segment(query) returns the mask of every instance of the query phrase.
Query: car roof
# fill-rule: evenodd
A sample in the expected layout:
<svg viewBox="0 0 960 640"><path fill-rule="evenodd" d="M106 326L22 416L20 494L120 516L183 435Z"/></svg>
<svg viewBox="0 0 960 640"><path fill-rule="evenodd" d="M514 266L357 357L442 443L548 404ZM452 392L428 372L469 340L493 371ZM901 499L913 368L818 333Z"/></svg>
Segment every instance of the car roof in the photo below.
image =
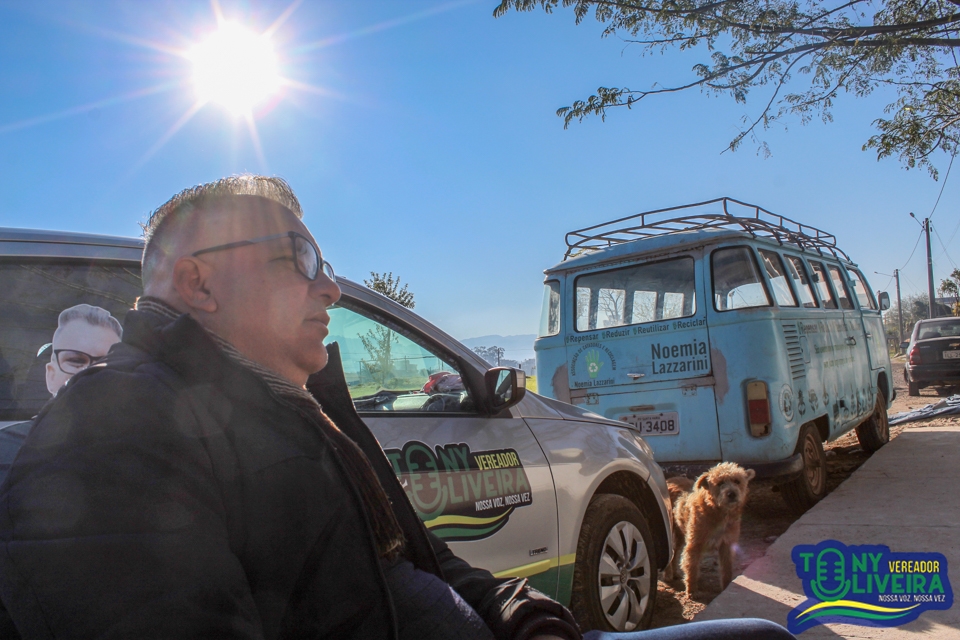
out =
<svg viewBox="0 0 960 640"><path fill-rule="evenodd" d="M63 231L54 231L0 227L0 257L53 258L87 258L136 262L140 263L144 242L140 238L92 234ZM483 372L490 367L480 356L440 329L391 299L342 276L337 276L337 282L347 299L391 316L400 322L424 334L458 356L474 365Z"/></svg>
<svg viewBox="0 0 960 640"><path fill-rule="evenodd" d="M745 231L730 229L696 229L643 238L610 246L602 249L589 250L580 255L563 261L543 271L547 276L592 267L597 265L637 258L652 258L660 254L667 254L686 249L737 239L748 240L774 248L781 248L811 256L840 262L849 267L856 267L854 263L826 253L821 254L815 250L804 250L793 244L781 245L772 239L761 237L756 237Z"/></svg>
<svg viewBox="0 0 960 640"><path fill-rule="evenodd" d="M41 230L0 227L0 257L9 256L36 258L60 257L65 258L95 258L108 260L131 261L140 262L143 248L143 240L139 238L91 234L74 232Z"/></svg>

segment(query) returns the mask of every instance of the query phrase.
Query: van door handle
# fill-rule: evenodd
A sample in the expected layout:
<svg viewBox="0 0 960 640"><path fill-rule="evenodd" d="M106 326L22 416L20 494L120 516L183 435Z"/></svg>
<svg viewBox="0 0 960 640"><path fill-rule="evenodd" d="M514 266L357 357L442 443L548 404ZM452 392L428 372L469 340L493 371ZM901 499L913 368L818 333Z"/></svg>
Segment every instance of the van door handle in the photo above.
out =
<svg viewBox="0 0 960 640"><path fill-rule="evenodd" d="M871 339L872 337L872 333L868 332L865 335L867 339Z"/></svg>
<svg viewBox="0 0 960 640"><path fill-rule="evenodd" d="M856 339L853 337L849 337L845 340L847 344L852 346L857 344Z"/></svg>

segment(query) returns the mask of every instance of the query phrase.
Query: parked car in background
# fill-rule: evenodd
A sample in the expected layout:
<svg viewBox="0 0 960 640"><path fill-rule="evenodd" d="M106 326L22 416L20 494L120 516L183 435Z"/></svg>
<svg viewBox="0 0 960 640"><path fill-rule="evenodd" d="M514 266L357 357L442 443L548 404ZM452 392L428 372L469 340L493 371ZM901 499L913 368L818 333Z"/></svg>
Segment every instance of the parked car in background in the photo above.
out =
<svg viewBox="0 0 960 640"><path fill-rule="evenodd" d="M922 388L935 387L939 395L948 395L950 386L960 385L960 317L947 317L919 320L914 327L906 351L907 356L904 371L904 375L910 396L919 396Z"/></svg>
<svg viewBox="0 0 960 640"><path fill-rule="evenodd" d="M544 302L539 338L535 342L539 391L546 396L568 401L639 429L668 473L692 477L720 461L734 461L779 484L787 503L802 512L826 494L826 460L822 444L855 429L863 447L872 452L888 441L887 408L895 397L880 311L890 306L886 292L876 299L865 277L828 233L738 201L723 199L638 214L566 234L567 251L562 262L546 270Z"/></svg>
<svg viewBox="0 0 960 640"><path fill-rule="evenodd" d="M584 627L626 631L650 625L657 592L657 573L672 557L670 505L664 477L637 425L609 420L593 412L522 391L522 372L502 369L489 376L489 365L471 350L399 304L347 279L338 278L343 295L331 312L329 343L338 343L348 387L358 412L379 440L425 526L448 543L459 556L500 576L526 577L539 590L571 606ZM140 264L142 244L138 239L0 228L0 429L33 417L50 397L42 374L50 353L37 353L52 337L60 310L82 302L105 308L121 321L141 293ZM494 395L512 395L499 410Z"/></svg>

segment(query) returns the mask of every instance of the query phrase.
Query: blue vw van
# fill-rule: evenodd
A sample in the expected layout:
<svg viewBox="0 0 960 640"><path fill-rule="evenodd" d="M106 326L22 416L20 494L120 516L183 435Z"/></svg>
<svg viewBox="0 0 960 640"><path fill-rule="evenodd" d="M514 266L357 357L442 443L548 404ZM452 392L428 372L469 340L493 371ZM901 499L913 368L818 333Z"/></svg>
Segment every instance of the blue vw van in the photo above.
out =
<svg viewBox="0 0 960 640"><path fill-rule="evenodd" d="M865 277L829 233L727 197L711 201L642 213L566 234L565 259L547 271L539 337L535 344L540 393L638 427L667 473L692 476L720 461L734 461L777 483L788 505L804 511L826 494L826 463L822 444L855 429L862 447L873 452L889 440L887 410L895 395L880 313L890 305L885 291L876 298Z"/></svg>

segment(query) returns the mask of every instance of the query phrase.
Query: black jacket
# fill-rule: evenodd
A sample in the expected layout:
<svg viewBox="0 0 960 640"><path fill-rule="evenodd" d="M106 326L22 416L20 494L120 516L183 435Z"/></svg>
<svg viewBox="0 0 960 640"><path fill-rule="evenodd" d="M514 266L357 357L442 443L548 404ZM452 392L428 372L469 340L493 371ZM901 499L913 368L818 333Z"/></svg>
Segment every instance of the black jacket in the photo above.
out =
<svg viewBox="0 0 960 640"><path fill-rule="evenodd" d="M0 597L22 638L394 638L394 614L369 525L352 481L344 475L324 436L292 406L270 391L261 378L227 358L198 324L186 315L171 323L148 313L128 313L122 343L113 348L106 364L79 374L39 415L0 493ZM571 616L563 607L516 580L495 579L488 571L472 568L421 525L375 439L357 415L347 393L336 348L331 348L331 363L309 386L334 422L365 450L391 499L416 565L442 577L478 612L498 638L526 637L536 632L576 635Z"/></svg>

